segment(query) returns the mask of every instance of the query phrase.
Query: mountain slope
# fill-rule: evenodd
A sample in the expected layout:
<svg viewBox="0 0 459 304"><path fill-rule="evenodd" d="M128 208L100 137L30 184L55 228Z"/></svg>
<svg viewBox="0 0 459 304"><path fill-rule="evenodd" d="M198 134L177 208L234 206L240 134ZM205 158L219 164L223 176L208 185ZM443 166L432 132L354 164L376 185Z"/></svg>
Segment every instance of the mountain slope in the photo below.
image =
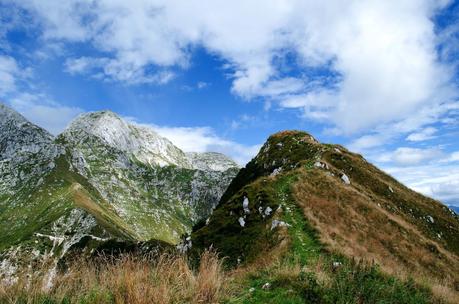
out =
<svg viewBox="0 0 459 304"><path fill-rule="evenodd" d="M79 174L85 177L113 207L118 215L135 231L137 240L157 239L174 244L180 240L180 236L189 231L194 223L208 216L231 180L237 172L237 166L234 162L224 170L212 170L212 168L195 168L186 154L176 147L171 142L145 127L129 124L112 112L104 111L80 115L56 140L72 152L72 164ZM213 159L214 166L219 166L220 159Z"/></svg>
<svg viewBox="0 0 459 304"><path fill-rule="evenodd" d="M109 111L84 114L71 123L64 133L55 138L43 129L32 124L20 115L0 104L0 256L2 260L0 275L7 272L12 264L30 263L34 260L61 258L72 249L89 251L111 241L143 242L152 240L173 245L178 243L183 235L191 231L191 227L197 222L208 217L228 185L238 170L237 166L228 166L228 159L220 156L210 160L209 168L194 168L186 154L150 129L130 124ZM226 170L212 170L211 167L223 168Z"/></svg>
<svg viewBox="0 0 459 304"><path fill-rule="evenodd" d="M192 237L195 250L211 246L216 248L234 264L245 262L258 264L274 252L286 252L298 259L305 256L304 267L308 267L308 256L319 259L325 255L312 254L322 246L314 245L316 237L328 253L344 255L346 258L376 262L383 271L400 277L413 276L420 281L425 280L454 294L459 282L459 219L457 215L441 203L423 196L407 188L369 163L359 155L350 152L338 145L321 144L307 133L298 131L287 131L272 135L260 150L259 154L240 171L228 188L207 224L196 227Z"/></svg>
<svg viewBox="0 0 459 304"><path fill-rule="evenodd" d="M25 227L29 226L30 221L34 222L39 219L40 212L48 207L38 203L39 197L50 196L46 199L50 201L51 193L43 190L47 177L57 168L56 159L61 157L65 153L63 147L54 144L52 135L40 128L30 123L23 117L0 103L0 138L1 142L0 159L0 227L1 231L0 242L0 249L23 240L25 235L29 235L30 231L23 231ZM23 209L24 213L18 212L19 209ZM41 210L35 210L34 206Z"/></svg>

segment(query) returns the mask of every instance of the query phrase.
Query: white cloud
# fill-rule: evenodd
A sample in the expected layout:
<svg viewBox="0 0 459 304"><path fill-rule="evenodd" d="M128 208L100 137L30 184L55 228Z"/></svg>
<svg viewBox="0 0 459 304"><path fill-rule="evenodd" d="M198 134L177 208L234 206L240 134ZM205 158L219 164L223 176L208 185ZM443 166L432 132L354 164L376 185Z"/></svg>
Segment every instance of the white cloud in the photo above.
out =
<svg viewBox="0 0 459 304"><path fill-rule="evenodd" d="M459 161L459 151L452 153L450 157L450 161Z"/></svg>
<svg viewBox="0 0 459 304"><path fill-rule="evenodd" d="M63 131L70 121L84 111L77 107L68 107L55 102L47 101L47 97L43 95L33 95L29 93L22 93L17 95L9 101L12 107L23 115L29 120L35 124L42 127L51 133L56 135Z"/></svg>
<svg viewBox="0 0 459 304"><path fill-rule="evenodd" d="M439 200L447 204L459 205L459 151L446 153L439 147L430 147L422 149L418 148L409 148L403 147L390 152L378 153L368 156L381 168L409 187L421 193Z"/></svg>
<svg viewBox="0 0 459 304"><path fill-rule="evenodd" d="M387 139L387 134L381 133L377 133L379 134L371 134L362 136L354 140L354 141L350 143L349 148L354 151L361 152L366 150L372 148L383 145L383 144Z"/></svg>
<svg viewBox="0 0 459 304"><path fill-rule="evenodd" d="M16 62L13 57L5 56L0 56L0 94L4 94L9 92L15 89L15 74L18 73L18 68Z"/></svg>
<svg viewBox="0 0 459 304"><path fill-rule="evenodd" d="M4 96L17 90L18 81L19 82L29 77L31 72L30 69L20 67L15 58L5 55L0 55L0 96Z"/></svg>
<svg viewBox="0 0 459 304"><path fill-rule="evenodd" d="M406 138L406 140L411 141L417 142L418 141L423 141L434 138L435 137L434 134L438 131L436 128L430 127L428 127L423 129L418 132L413 133L409 134Z"/></svg>
<svg viewBox="0 0 459 304"><path fill-rule="evenodd" d="M197 88L199 89L203 89L208 87L209 85L210 87L210 83L202 81L199 81L196 85Z"/></svg>
<svg viewBox="0 0 459 304"><path fill-rule="evenodd" d="M459 151L457 151L450 153L447 157L441 160L442 163L459 162Z"/></svg>
<svg viewBox="0 0 459 304"><path fill-rule="evenodd" d="M438 41L431 17L449 1L420 0L362 1L231 1L178 1L173 0L141 1L72 1L31 0L20 3L33 12L41 22L45 39L88 42L105 55L94 59L100 64L98 68L76 61L67 63L68 71L75 72L103 73L106 77L129 82L159 82L155 73L149 79L149 71L188 66L193 47L202 46L209 52L225 59L233 80L232 91L245 98L264 97L278 102L281 107L296 107L303 111L305 117L335 125L340 132L347 134L387 123L405 122L417 109L438 107L457 93L451 82L451 69L439 61L436 47ZM329 70L328 76L307 74L313 68ZM301 76L284 76L285 65L298 71ZM287 54L297 56L293 64L284 59ZM420 125L426 124L423 118L418 115Z"/></svg>
<svg viewBox="0 0 459 304"><path fill-rule="evenodd" d="M162 136L167 138L182 150L188 152L219 152L232 157L235 161L241 165L244 165L257 154L261 146L262 145L245 145L229 140L222 138L216 134L212 128L208 127L172 127L153 125L149 125Z"/></svg>
<svg viewBox="0 0 459 304"><path fill-rule="evenodd" d="M422 127L426 124L431 124L440 121L447 123L442 115L447 114L454 114L459 108L459 102L446 102L432 106L428 106L422 107L413 112L411 115L403 120L392 123L384 124L373 128L371 134L367 134L352 140L349 146L351 149L362 152L371 148L385 145L400 137L400 134L412 133L418 133L425 129ZM335 128L330 131L336 134L340 134L340 130ZM448 124L454 125L457 119L452 118L453 122L448 122Z"/></svg>
<svg viewBox="0 0 459 304"><path fill-rule="evenodd" d="M27 67L25 68L19 65L14 57L8 56L0 55L0 97L4 103L6 102L32 122L44 128L53 134L56 135L62 131L71 119L83 111L80 108L64 106L58 103L54 102L47 96L36 89L33 84L33 72L31 68Z"/></svg>
<svg viewBox="0 0 459 304"><path fill-rule="evenodd" d="M104 63L103 60L89 57L80 57L78 58L71 58L66 60L64 64L65 68L66 71L71 74L77 74L86 72L86 71L102 65L103 67Z"/></svg>
<svg viewBox="0 0 459 304"><path fill-rule="evenodd" d="M457 26L449 27L447 32L437 33L432 16L451 1L420 0L354 1L300 1L296 0L274 1L195 1L161 0L149 1L133 0L128 2L119 0L81 1L24 0L16 3L30 11L41 25L44 43L76 42L89 44L97 49L97 57L77 57L66 60L65 68L70 73L129 83L166 83L174 77L176 69L187 68L192 60L192 50L201 46L210 53L223 59L225 71L232 81L232 92L247 99L262 97L268 110L273 105L301 110L305 118L329 124L333 134L360 134L350 145L353 149L366 150L380 146L401 138L411 141L423 141L442 132L426 126L439 122L458 124L451 114L458 111L457 90L451 80L456 65L449 66L441 60L451 59L457 52ZM381 155L379 160L402 166L397 172L402 180L430 195L446 195L447 191L436 185L441 183L454 187L457 183L457 168L445 165L458 158L453 153L448 158L437 148L422 149L402 147L392 152ZM209 151L215 150L227 153L242 163L254 155L257 148L238 144L220 137L210 128L177 128L157 127L165 136L170 138L185 150ZM10 67L0 77L2 88L14 88L17 82L11 65L3 65ZM231 123L234 128L241 128L243 121L237 120ZM440 42L445 53L436 53ZM328 73L314 73L325 69ZM444 159L441 165L436 159Z"/></svg>
<svg viewBox="0 0 459 304"><path fill-rule="evenodd" d="M453 154L449 155L443 151L440 146L435 146L433 147L420 148L406 147L399 147L392 151L377 151L367 152L367 156L371 159L378 163L391 163L394 165L402 167L407 166L432 164L437 163L435 164L447 163L453 161Z"/></svg>
<svg viewBox="0 0 459 304"><path fill-rule="evenodd" d="M236 119L234 119L230 122L229 127L233 130L242 129L246 129L254 125L260 125L260 117L258 116L253 116L246 114L242 114Z"/></svg>
<svg viewBox="0 0 459 304"><path fill-rule="evenodd" d="M393 153L389 159L399 165L413 165L423 163L427 163L432 160L438 160L442 155L441 150L434 148L429 148L425 149L404 147L398 147Z"/></svg>
<svg viewBox="0 0 459 304"><path fill-rule="evenodd" d="M28 8L32 13L39 14L46 14L46 17L40 20L46 28L44 32L44 37L48 39L65 39L73 42L80 41L84 41L88 39L92 29L85 26L85 18L89 17L89 11L93 6L91 1L80 1L76 0L62 1L55 1L51 0L47 1L35 0L25 0L15 4ZM12 2L18 2L13 0Z"/></svg>
<svg viewBox="0 0 459 304"><path fill-rule="evenodd" d="M184 85L181 86L181 88L182 90L190 92L196 90L203 90L211 86L211 83L202 81L198 81L196 84Z"/></svg>
<svg viewBox="0 0 459 304"><path fill-rule="evenodd" d="M147 74L142 66L139 67L127 66L113 59L107 58L80 57L78 58L70 58L65 61L64 66L65 70L71 74L92 74L92 77L107 80L114 80L130 84L138 84L151 83L163 85L174 79L175 75L172 71L166 69L160 70L154 73Z"/></svg>
<svg viewBox="0 0 459 304"><path fill-rule="evenodd" d="M430 165L404 167L391 167L385 168L386 171L413 189L428 196L438 199L443 202L450 204L459 205L459 166L446 164L444 165L432 164Z"/></svg>

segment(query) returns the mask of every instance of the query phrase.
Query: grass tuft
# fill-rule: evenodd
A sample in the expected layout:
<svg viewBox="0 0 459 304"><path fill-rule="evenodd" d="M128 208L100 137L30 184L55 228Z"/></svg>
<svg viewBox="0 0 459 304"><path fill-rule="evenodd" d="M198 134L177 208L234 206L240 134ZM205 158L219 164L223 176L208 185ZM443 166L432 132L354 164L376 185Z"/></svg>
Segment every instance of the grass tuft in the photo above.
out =
<svg viewBox="0 0 459 304"><path fill-rule="evenodd" d="M117 257L113 256L104 256L91 260L79 260L74 262L65 273L60 273L53 279L54 285L50 288L45 288L47 276L43 274L31 277L23 276L14 285L0 284L0 303L48 304L95 303L107 304L116 303L141 304L150 303L166 304L171 303L219 303L225 293L226 281L222 268L222 264L215 252L205 251L201 257L200 263L196 270L192 268L186 256L165 253L155 257L146 255L126 254Z"/></svg>

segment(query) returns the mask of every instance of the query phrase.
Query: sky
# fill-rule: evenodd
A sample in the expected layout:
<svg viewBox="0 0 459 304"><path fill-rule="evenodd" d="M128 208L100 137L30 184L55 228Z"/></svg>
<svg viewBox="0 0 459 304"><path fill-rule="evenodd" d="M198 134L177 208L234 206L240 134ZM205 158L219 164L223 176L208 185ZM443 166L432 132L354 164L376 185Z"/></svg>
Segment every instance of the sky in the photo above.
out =
<svg viewBox="0 0 459 304"><path fill-rule="evenodd" d="M150 125L185 151L218 151L229 155L242 165L252 158L269 135L280 130L291 129L305 130L323 142L341 144L365 157L413 189L452 205L459 205L459 3L445 0L326 1L264 0L207 1L145 0L56 1L48 0L0 0L0 101L14 108L30 120L54 134L59 134L74 117L83 112L109 109L132 121Z"/></svg>

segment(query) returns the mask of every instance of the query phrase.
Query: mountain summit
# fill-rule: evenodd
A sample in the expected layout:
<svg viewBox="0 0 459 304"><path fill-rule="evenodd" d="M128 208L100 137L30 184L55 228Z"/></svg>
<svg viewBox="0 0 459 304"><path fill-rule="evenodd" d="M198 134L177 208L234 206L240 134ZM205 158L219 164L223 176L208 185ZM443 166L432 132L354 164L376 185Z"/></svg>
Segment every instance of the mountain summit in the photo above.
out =
<svg viewBox="0 0 459 304"><path fill-rule="evenodd" d="M191 169L192 167L184 152L171 143L168 139L160 136L151 128L139 125L129 123L111 111L102 111L82 114L73 121L64 132L63 136L70 137L79 140L84 140L91 135L101 140L107 145L132 155L141 162L153 166L162 166L173 165L185 168Z"/></svg>

